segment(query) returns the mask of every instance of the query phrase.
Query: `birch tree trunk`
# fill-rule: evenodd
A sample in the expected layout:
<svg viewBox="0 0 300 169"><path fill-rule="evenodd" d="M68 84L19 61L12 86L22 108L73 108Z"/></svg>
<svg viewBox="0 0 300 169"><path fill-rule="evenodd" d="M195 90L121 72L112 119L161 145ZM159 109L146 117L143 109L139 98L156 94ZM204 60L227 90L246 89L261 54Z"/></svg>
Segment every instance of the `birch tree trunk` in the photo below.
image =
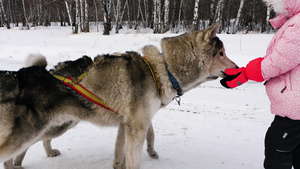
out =
<svg viewBox="0 0 300 169"><path fill-rule="evenodd" d="M79 0L80 4L80 8L79 6L80 10L80 28L83 33L84 30L84 26L83 28L84 22L84 5L83 0Z"/></svg>
<svg viewBox="0 0 300 169"><path fill-rule="evenodd" d="M25 25L23 25L23 28L26 24L26 28L29 30L30 29L27 16L26 13L25 0L22 0L23 8L24 15L25 21Z"/></svg>
<svg viewBox="0 0 300 169"><path fill-rule="evenodd" d="M126 0L125 3L124 7L122 11L120 20L123 21L123 18L125 10L128 4L128 0Z"/></svg>
<svg viewBox="0 0 300 169"><path fill-rule="evenodd" d="M164 7L164 28L163 32L167 32L169 29L169 16L170 2L169 0L165 0Z"/></svg>
<svg viewBox="0 0 300 169"><path fill-rule="evenodd" d="M154 33L157 33L157 26L158 22L157 24L158 20L157 15L157 9L156 11L157 7L157 2L156 1L158 0L153 0L153 7L152 12L153 10L152 14L153 12L153 29Z"/></svg>
<svg viewBox="0 0 300 169"><path fill-rule="evenodd" d="M42 15L43 11L42 4L42 0L39 1L38 12L38 25L42 25Z"/></svg>
<svg viewBox="0 0 300 169"><path fill-rule="evenodd" d="M267 26L266 31L269 32L271 27L269 23L270 16L271 8L270 6L267 7L267 11L266 24Z"/></svg>
<svg viewBox="0 0 300 169"><path fill-rule="evenodd" d="M84 32L89 32L89 9L88 0L84 0L85 7L84 20Z"/></svg>
<svg viewBox="0 0 300 169"><path fill-rule="evenodd" d="M219 32L223 31L222 30L222 22L221 24L222 18L223 8L224 0L219 0L218 3L216 10L216 12L215 19L214 19L216 23L220 23L220 28Z"/></svg>
<svg viewBox="0 0 300 169"><path fill-rule="evenodd" d="M116 33L119 33L119 27L120 29L119 24L121 17L121 0L117 0L116 11Z"/></svg>
<svg viewBox="0 0 300 169"><path fill-rule="evenodd" d="M96 0L93 0L94 5L95 9L95 13L96 17L95 15L95 19L96 29L98 33L99 31L98 18L98 10Z"/></svg>
<svg viewBox="0 0 300 169"><path fill-rule="evenodd" d="M146 0L144 0L145 15L145 23L146 21L145 27L148 27L150 25L149 22L149 8L148 1Z"/></svg>
<svg viewBox="0 0 300 169"><path fill-rule="evenodd" d="M76 19L75 24L75 29L74 33L77 34L79 33L80 29L80 24L81 26L80 21L80 11L79 7L80 9L79 0L75 0L76 15L75 21Z"/></svg>
<svg viewBox="0 0 300 169"><path fill-rule="evenodd" d="M103 1L103 5L102 5L104 9L104 30L103 35L110 35L111 28L111 24L110 13L111 0L103 0L102 3Z"/></svg>
<svg viewBox="0 0 300 169"><path fill-rule="evenodd" d="M161 33L161 0L154 0L153 3L153 10L154 26L154 33Z"/></svg>
<svg viewBox="0 0 300 169"><path fill-rule="evenodd" d="M11 8L12 12L14 23L15 26L19 26L19 22L18 17L19 16L17 11L19 11L16 9L19 9L19 6L16 0L12 0L11 3L12 1L12 7L11 5L12 9Z"/></svg>
<svg viewBox="0 0 300 169"><path fill-rule="evenodd" d="M1 9L4 20L5 26L6 24L7 29L10 29L10 24L4 9L3 2L3 0L0 0Z"/></svg>
<svg viewBox="0 0 300 169"><path fill-rule="evenodd" d="M132 24L131 20L130 13L129 3L127 3L127 11L128 21L129 29L132 29Z"/></svg>
<svg viewBox="0 0 300 169"><path fill-rule="evenodd" d="M15 16L13 8L14 4L13 0L10 0L9 3L9 8L11 15L10 13L11 17L10 15L11 19L11 21L14 25L15 21L16 23Z"/></svg>
<svg viewBox="0 0 300 169"><path fill-rule="evenodd" d="M235 34L238 30L238 28L240 20L241 15L245 0L241 0L240 5L236 19L235 24L233 30L233 34Z"/></svg>
<svg viewBox="0 0 300 169"><path fill-rule="evenodd" d="M65 0L65 3L68 16L69 20L69 24L70 24L72 29L72 33L76 33L75 32L73 25L72 19L70 11L69 5L67 1L68 0Z"/></svg>
<svg viewBox="0 0 300 169"><path fill-rule="evenodd" d="M215 10L215 0L211 0L210 9L210 25L211 25L215 22L214 18Z"/></svg>
<svg viewBox="0 0 300 169"><path fill-rule="evenodd" d="M179 12L178 17L178 21L180 22L181 21L181 17L182 11L183 0L180 0Z"/></svg>
<svg viewBox="0 0 300 169"><path fill-rule="evenodd" d="M4 21L3 20L1 6L0 8L0 27L3 27L4 23L3 24Z"/></svg>
<svg viewBox="0 0 300 169"><path fill-rule="evenodd" d="M140 25L140 19L139 21L141 7L141 2L142 1L138 0L138 10L136 19L135 28L133 29L137 30L139 25Z"/></svg>
<svg viewBox="0 0 300 169"><path fill-rule="evenodd" d="M198 28L198 17L199 19L198 14L199 4L200 0L195 0L194 12L192 26L194 30L197 30Z"/></svg>

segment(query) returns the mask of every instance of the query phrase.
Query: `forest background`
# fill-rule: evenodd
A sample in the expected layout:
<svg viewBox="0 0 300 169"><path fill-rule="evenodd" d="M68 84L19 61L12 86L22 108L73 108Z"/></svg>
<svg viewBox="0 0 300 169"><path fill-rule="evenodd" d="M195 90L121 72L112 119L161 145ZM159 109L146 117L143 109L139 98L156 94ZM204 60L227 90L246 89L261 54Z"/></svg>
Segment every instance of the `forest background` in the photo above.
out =
<svg viewBox="0 0 300 169"><path fill-rule="evenodd" d="M155 33L164 33L170 31L175 34L181 31L201 30L209 26L214 23L219 22L221 25L220 33L234 34L238 32L243 33L268 33L274 31L267 21L275 15L272 9L260 0L188 0L0 0L0 27L5 27L9 29L12 27L19 27L22 29L29 29L36 26L51 26L55 23L64 26L71 26L72 33L89 32L92 28L99 32L99 26L104 35L108 35L113 31L116 33L125 26L130 29L141 30L139 29L150 28Z"/></svg>

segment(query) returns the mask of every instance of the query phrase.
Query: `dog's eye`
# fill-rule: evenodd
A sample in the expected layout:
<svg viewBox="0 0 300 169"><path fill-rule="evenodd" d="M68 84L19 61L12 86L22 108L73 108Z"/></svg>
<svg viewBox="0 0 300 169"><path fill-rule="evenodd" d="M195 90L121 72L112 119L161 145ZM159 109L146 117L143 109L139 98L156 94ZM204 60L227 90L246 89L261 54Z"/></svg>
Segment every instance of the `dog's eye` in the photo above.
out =
<svg viewBox="0 0 300 169"><path fill-rule="evenodd" d="M221 57L222 56L225 54L222 52L219 53Z"/></svg>

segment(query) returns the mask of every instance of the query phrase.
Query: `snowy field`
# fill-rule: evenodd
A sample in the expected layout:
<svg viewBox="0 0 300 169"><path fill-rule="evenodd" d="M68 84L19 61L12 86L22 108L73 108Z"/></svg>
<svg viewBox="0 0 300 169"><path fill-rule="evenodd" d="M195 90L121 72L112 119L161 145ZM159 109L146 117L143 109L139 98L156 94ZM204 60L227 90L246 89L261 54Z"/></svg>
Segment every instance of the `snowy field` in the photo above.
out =
<svg viewBox="0 0 300 169"><path fill-rule="evenodd" d="M159 155L159 159L152 159L147 154L145 145L142 156L141 168L148 169L262 169L264 154L264 139L265 133L273 118L269 108L269 102L262 83L249 82L235 89L224 89L217 80L203 84L197 88L187 93L182 98L180 107L175 101L157 113L153 119L153 123L156 136L155 148ZM52 68L57 62L68 60L74 60L84 55L93 57L99 54L130 51L139 51L144 45L151 44L159 47L160 41L163 37L176 36L170 33L159 35L155 35L150 33L125 30L119 34L115 34L103 37L102 32L83 33L78 35L71 35L71 28L55 27L42 28L38 27L28 31L15 28L11 30L0 28L0 70L17 70L22 67L26 58L29 53L39 53L46 56L49 64L48 69ZM97 127L85 122L83 122L52 142L53 147L59 149L62 153L59 157L50 158L46 157L41 142L34 145L30 148L24 160L23 165L26 169L108 169L112 168L117 128L103 127ZM221 34L218 35L225 45L227 56L240 66L245 66L250 60L264 55L268 44L273 35L258 34L234 35ZM0 169L4 169L1 164Z"/></svg>

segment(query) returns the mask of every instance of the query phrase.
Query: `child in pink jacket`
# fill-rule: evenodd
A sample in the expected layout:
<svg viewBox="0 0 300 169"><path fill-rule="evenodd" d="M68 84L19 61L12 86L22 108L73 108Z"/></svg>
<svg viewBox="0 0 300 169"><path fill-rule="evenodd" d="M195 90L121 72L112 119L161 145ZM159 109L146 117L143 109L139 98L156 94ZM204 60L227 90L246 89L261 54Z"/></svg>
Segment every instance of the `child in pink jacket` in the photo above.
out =
<svg viewBox="0 0 300 169"><path fill-rule="evenodd" d="M277 15L275 18L270 20L270 22L275 29L280 28L275 35L268 47L267 52L265 57L255 59L249 62L246 67L235 69L228 69L224 72L229 76L221 80L221 84L225 87L230 88L236 87L250 80L258 81L259 82L266 81L266 91L271 103L271 113L275 114L274 120L266 133L265 142L265 156L264 167L267 169L291 169L292 165L296 169L300 169L300 0L264 0L267 4L272 6Z"/></svg>

